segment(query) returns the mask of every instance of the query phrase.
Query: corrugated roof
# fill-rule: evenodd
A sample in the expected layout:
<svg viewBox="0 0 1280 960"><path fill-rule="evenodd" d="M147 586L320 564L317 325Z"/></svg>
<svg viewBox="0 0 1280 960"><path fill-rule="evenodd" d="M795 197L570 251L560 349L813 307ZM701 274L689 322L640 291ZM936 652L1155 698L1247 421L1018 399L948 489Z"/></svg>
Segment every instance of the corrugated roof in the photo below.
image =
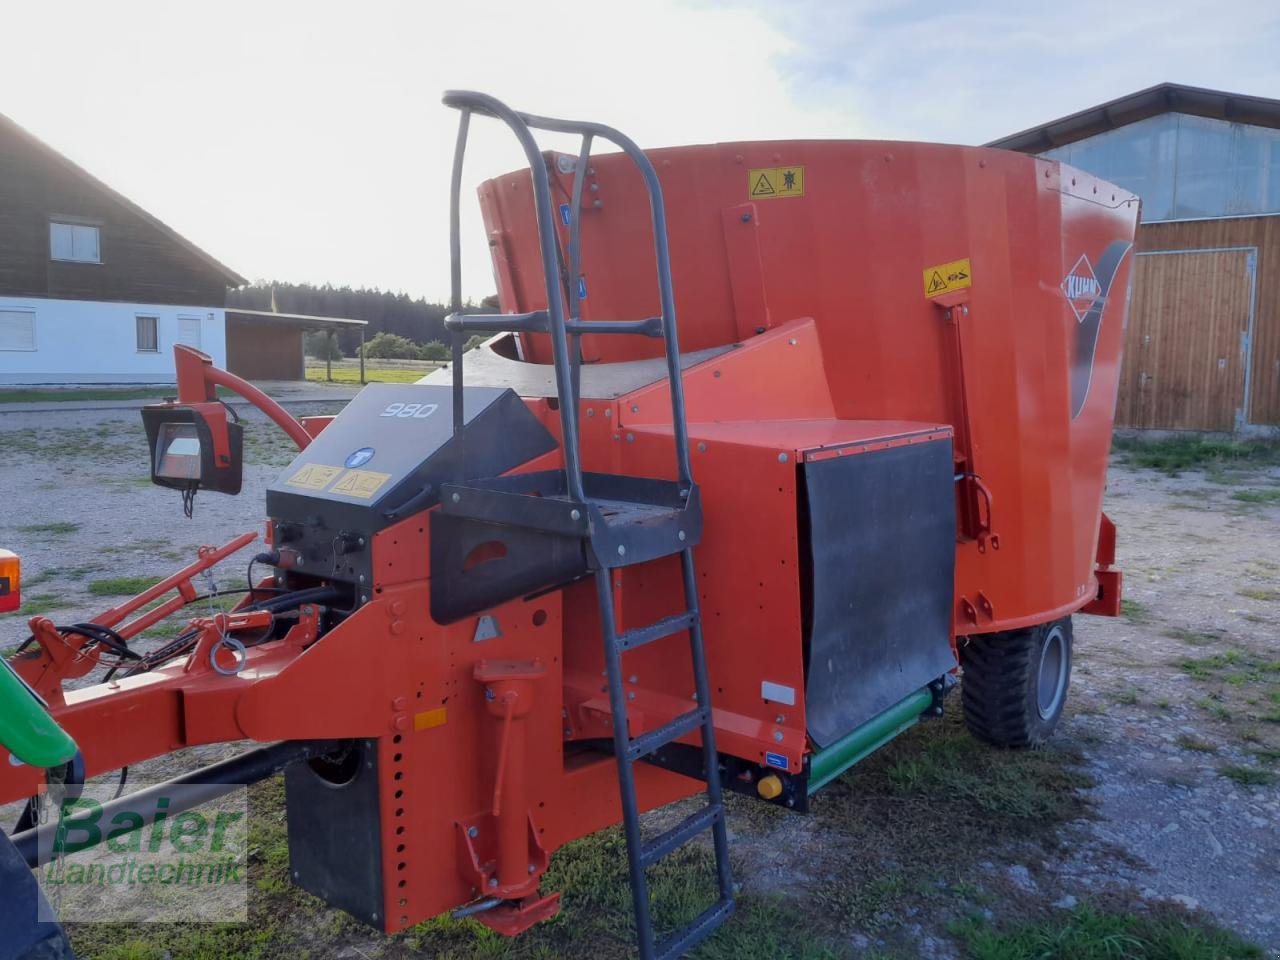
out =
<svg viewBox="0 0 1280 960"><path fill-rule="evenodd" d="M50 159L64 167L89 184L92 188L106 196L128 211L138 216L187 250L213 270L223 276L230 286L242 286L248 283L246 279L217 260L154 216L97 178L5 115L0 114L0 128L7 128L46 154Z"/></svg>
<svg viewBox="0 0 1280 960"><path fill-rule="evenodd" d="M1040 153L1160 114L1178 112L1264 127L1280 128L1280 100L1231 93L1166 82L990 142L986 146L1030 153Z"/></svg>

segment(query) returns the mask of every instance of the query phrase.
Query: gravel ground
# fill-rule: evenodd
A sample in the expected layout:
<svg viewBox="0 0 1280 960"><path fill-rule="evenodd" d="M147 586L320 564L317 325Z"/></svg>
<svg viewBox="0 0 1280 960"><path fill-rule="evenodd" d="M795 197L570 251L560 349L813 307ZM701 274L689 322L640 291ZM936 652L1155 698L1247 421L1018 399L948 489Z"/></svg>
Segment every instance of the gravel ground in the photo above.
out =
<svg viewBox="0 0 1280 960"><path fill-rule="evenodd" d="M1058 738L1083 752L1087 771L1098 783L1089 793L1096 816L1068 825L1052 855L1040 844L996 849L977 869L1000 879L1013 894L1062 905L1104 894L1179 904L1253 940L1280 957L1280 655L1280 502L1249 494L1280 487L1280 468L1185 474L1175 478L1117 463L1111 473L1106 507L1119 527L1119 558L1126 575L1127 616L1115 619L1076 618L1076 668L1070 704ZM49 614L59 621L87 618L115 601L87 592L93 579L126 575L162 576L193 558L199 544L222 544L239 532L261 529L264 488L291 456L288 442L257 413L247 413L247 459L242 496L200 495L193 519L183 519L178 494L149 485L143 432L135 410L7 412L0 406L0 503L0 544L21 553L24 564L24 598L54 598ZM138 779L159 779L236 749L220 745L158 760L137 770ZM921 956L955 956L937 925L913 920ZM24 617L0 615L0 649L25 636ZM238 586L245 578L245 560L236 558L215 571L219 583ZM789 817L778 833L811 832L814 822ZM334 412L336 404L292 408L295 413Z"/></svg>

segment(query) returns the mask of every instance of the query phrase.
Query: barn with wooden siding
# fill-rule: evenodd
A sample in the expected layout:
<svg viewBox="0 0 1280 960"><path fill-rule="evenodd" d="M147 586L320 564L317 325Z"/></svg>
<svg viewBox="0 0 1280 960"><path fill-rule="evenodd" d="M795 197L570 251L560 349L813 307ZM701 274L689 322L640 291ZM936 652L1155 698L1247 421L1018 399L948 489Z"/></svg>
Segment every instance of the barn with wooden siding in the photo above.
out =
<svg viewBox="0 0 1280 960"><path fill-rule="evenodd" d="M1233 431L1280 426L1280 101L1165 83L1001 139L988 145L1053 158L1104 178L1141 196L1142 206L1117 411L1117 426L1155 429Z"/></svg>

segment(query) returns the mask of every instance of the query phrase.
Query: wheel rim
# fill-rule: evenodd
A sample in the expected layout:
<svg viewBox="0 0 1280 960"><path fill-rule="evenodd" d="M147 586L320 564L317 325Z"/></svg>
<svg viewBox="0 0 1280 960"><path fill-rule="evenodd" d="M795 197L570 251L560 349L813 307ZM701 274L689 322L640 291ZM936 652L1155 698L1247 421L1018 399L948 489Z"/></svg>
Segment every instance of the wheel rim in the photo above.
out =
<svg viewBox="0 0 1280 960"><path fill-rule="evenodd" d="M1062 626L1054 626L1049 631L1041 648L1037 687L1037 710L1041 718L1046 720L1055 715L1062 703L1066 691L1068 657Z"/></svg>

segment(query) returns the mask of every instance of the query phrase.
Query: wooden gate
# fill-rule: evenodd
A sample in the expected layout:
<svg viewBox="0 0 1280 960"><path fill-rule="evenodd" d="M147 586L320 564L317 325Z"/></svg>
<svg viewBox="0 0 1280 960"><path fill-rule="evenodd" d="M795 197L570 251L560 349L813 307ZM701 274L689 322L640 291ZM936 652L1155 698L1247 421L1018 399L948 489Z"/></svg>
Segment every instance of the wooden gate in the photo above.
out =
<svg viewBox="0 0 1280 960"><path fill-rule="evenodd" d="M1247 421L1249 374L1249 343L1254 313L1257 253L1253 246L1209 250L1157 251L1137 254L1133 269L1133 282L1116 416L1117 426L1144 428L1231 431Z"/></svg>

